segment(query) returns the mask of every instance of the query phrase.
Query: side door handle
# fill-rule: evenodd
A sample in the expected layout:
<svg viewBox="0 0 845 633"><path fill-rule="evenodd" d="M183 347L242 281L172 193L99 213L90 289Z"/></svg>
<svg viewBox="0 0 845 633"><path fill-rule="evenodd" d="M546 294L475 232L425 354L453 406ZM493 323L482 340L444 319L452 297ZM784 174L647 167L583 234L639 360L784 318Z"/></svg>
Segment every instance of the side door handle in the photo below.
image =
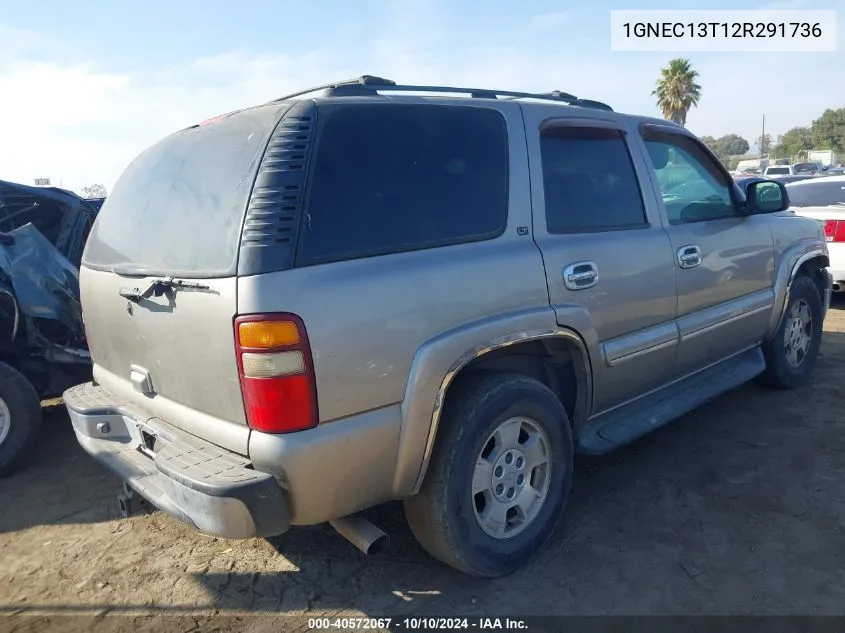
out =
<svg viewBox="0 0 845 633"><path fill-rule="evenodd" d="M577 290L586 289L595 286L599 279L598 269L595 262L585 261L583 262L577 262L567 265L563 271L563 275L565 287L570 290Z"/></svg>
<svg viewBox="0 0 845 633"><path fill-rule="evenodd" d="M682 247L677 250L677 258L680 268L684 269L688 269L696 267L700 265L702 260L700 248L695 245L688 245Z"/></svg>

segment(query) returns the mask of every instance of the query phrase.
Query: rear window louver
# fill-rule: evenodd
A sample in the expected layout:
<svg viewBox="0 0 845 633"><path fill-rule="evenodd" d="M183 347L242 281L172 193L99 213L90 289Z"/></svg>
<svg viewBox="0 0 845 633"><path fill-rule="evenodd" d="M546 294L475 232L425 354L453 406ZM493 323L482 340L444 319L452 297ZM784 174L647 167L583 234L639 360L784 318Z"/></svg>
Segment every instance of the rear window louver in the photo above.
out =
<svg viewBox="0 0 845 633"><path fill-rule="evenodd" d="M278 124L269 142L259 167L254 187L247 208L242 235L238 268L238 275L251 275L292 268L298 227L304 204L305 189L316 124L316 104L312 101L301 101L292 106Z"/></svg>

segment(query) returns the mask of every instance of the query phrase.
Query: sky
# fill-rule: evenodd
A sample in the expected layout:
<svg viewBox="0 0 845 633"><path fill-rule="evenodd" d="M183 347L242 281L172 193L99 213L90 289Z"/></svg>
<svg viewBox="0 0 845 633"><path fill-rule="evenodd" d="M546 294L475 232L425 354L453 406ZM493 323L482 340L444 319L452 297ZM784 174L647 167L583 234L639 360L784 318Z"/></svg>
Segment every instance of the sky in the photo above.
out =
<svg viewBox="0 0 845 633"><path fill-rule="evenodd" d="M629 1L621 4L598 0L588 2L477 0L353 0L348 2L269 0L120 0L42 0L36 3L0 0L0 179L32 184L35 177L50 177L53 184L80 191L83 186L98 182L110 189L128 163L143 150L170 133L222 113L275 98L298 89L367 74L390 78L398 83L451 85L545 92L556 89L609 103L616 111L661 116L651 93L662 65L675 56L688 57L700 75L702 101L688 116L687 127L699 135L740 134L752 142L760 133L762 117L774 138L791 127L808 125L827 108L845 107L845 0ZM610 9L838 9L838 53L635 53L610 51Z"/></svg>

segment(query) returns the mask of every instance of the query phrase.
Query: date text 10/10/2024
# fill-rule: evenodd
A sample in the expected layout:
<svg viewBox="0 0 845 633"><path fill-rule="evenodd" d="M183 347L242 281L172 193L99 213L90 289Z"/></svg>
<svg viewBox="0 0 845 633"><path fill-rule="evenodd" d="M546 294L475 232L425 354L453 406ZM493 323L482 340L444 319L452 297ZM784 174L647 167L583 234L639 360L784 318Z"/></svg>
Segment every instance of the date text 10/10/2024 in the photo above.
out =
<svg viewBox="0 0 845 633"><path fill-rule="evenodd" d="M309 618L308 623L308 628L314 630L397 630L402 629L415 630L528 630L528 625L524 620L517 618L449 618L427 617L379 618L349 617L347 618Z"/></svg>

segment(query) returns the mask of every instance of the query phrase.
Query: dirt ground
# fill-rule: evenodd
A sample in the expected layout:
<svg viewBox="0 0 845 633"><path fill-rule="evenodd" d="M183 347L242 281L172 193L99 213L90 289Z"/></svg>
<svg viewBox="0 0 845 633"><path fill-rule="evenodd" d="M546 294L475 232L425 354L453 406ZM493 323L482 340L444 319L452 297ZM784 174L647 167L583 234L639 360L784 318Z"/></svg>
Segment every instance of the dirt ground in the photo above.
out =
<svg viewBox="0 0 845 633"><path fill-rule="evenodd" d="M358 614L398 618L404 615L687 614L845 614L845 421L840 410L845 400L845 301L836 301L826 321L823 345L813 384L794 392L772 392L750 384L611 456L578 460L571 502L561 526L547 550L523 571L498 580L472 580L429 559L413 540L397 503L373 510L369 516L392 535L388 550L367 559L328 527L297 528L273 540L227 541L204 536L159 512L121 519L116 502L120 482L79 449L62 406L47 407L43 439L28 467L0 483L0 613L124 613L163 612L204 617L216 613Z"/></svg>

